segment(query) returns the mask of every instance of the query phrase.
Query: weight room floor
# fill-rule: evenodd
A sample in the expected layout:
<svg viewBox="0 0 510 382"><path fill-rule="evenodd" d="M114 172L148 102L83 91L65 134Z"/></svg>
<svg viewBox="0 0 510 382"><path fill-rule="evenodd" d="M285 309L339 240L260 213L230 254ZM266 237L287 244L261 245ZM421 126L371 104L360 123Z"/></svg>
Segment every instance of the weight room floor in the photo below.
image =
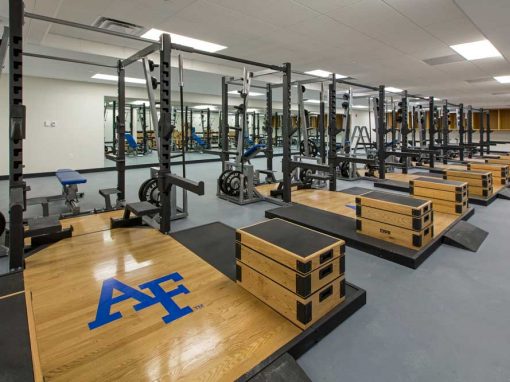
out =
<svg viewBox="0 0 510 382"><path fill-rule="evenodd" d="M476 212L470 222L491 233L477 254L443 245L416 271L347 247L347 273L349 281L367 290L368 300L365 306L299 359L299 363L314 381L413 381L473 381L498 382L509 379L510 367L508 360L510 303L510 256L506 245L510 207L508 201L498 199L488 207L475 206ZM265 210L276 207L263 202L245 206L234 205L216 197L216 178L220 172L220 163L206 163L187 166L189 177L204 180L206 184L206 195L202 197L190 195L190 218L173 223L173 229L178 230L219 220L236 228L263 220ZM87 193L81 207L90 208L102 206L102 199L97 192L97 188L114 186L113 172L85 174L90 182L81 188ZM60 192L56 179L50 177L26 180L39 195L52 194ZM139 185L148 175L149 169L127 171L128 200L135 200ZM7 181L0 181L0 208L4 213L7 208ZM372 181L338 182L338 189L358 186L372 189ZM274 158L275 168L280 168L281 158ZM255 166L263 166L266 161L256 159Z"/></svg>
<svg viewBox="0 0 510 382"><path fill-rule="evenodd" d="M233 380L248 372L301 333L300 329L247 292L174 239L155 230L134 228L92 233L68 239L52 245L28 258L24 276L28 302L33 313L32 340L37 339L38 361L34 362L34 368L40 370L45 379L55 381L84 380L112 380L136 381L161 379L212 380ZM162 277L177 271L183 278L182 283L191 293L173 298L179 306L190 306L194 311L166 325L162 320L165 310L157 304L136 313L132 308L133 300L123 301L113 309L122 313L122 318L92 330L85 324L93 320L103 280L112 277L131 286ZM171 289L173 285L170 281L165 284ZM207 309L199 310L203 304Z"/></svg>

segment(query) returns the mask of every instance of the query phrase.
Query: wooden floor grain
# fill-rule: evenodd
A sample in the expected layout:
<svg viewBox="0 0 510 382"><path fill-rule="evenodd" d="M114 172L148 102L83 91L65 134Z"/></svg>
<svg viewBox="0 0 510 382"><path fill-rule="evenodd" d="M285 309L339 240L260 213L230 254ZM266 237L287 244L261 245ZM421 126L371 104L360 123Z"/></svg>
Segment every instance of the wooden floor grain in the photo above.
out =
<svg viewBox="0 0 510 382"><path fill-rule="evenodd" d="M67 239L46 248L26 260L25 285L30 294L42 373L46 381L156 381L185 380L202 381L233 380L248 371L301 332L298 328L195 255L175 240L154 230L133 228L101 231ZM191 306L193 312L168 324L161 321L166 312L159 303L136 313L132 307L137 301L125 300L116 307L122 314L122 318L90 331L87 323L94 320L101 288L105 279L114 278L133 287L174 272L179 272L183 277L182 283L191 293L175 296L174 301L180 306ZM167 290L173 290L177 285L170 281L162 285Z"/></svg>

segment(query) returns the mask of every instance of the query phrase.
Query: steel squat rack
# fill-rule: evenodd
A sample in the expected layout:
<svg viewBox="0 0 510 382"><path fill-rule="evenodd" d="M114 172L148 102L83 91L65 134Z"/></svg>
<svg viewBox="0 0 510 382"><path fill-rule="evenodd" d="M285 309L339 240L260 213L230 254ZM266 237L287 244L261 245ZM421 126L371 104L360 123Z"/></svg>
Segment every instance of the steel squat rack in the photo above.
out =
<svg viewBox="0 0 510 382"><path fill-rule="evenodd" d="M116 69L118 76L118 105L122 111L125 107L125 68L141 60L147 64L146 56L158 52L160 56L159 66L160 78L159 82L160 108L161 113L159 121L154 121L158 134L158 153L159 159L158 186L161 204L161 218L159 222L159 230L164 233L170 233L171 187L175 186L202 195L204 191L204 183L192 181L171 172L171 139L174 128L171 123L171 54L174 50L186 53L202 55L264 69L253 76L275 73L283 73L283 127L284 138L287 142L285 150L289 150L289 143L291 83L291 64L273 65L201 50L173 43L169 34L162 34L158 42L140 37L103 29L71 21L25 12L23 0L9 0L9 21L10 25L9 46L10 69L9 76L9 128L10 133L9 156L9 202L10 208L9 241L10 270L22 269L25 250L24 241L25 236L23 214L26 208L26 196L27 188L23 175L23 142L26 137L26 108L23 102L23 56ZM137 41L147 43L147 46L126 59L118 59L114 65L77 59L25 52L23 50L23 27L25 18L47 22ZM115 161L118 174L117 181L117 200L124 203L125 195L125 146L120 144L117 154L108 158ZM125 117L122 112L117 117L117 142L124 142L125 134ZM150 87L155 80L147 78L147 87L150 95ZM156 101L152 99L151 104L153 107Z"/></svg>
<svg viewBox="0 0 510 382"><path fill-rule="evenodd" d="M327 155L327 162L323 159L322 163L309 163L301 161L299 157L291 157L290 138L296 131L287 130L287 134L283 134L283 155L282 164L283 180L277 190L272 193L273 196L280 196L286 204L291 202L292 173L296 168L326 173L330 191L336 191L337 167L343 163L357 163L369 165L378 169L379 178L384 180L387 166L403 167L403 171L407 172L407 159L401 163L388 163L387 159L391 156L403 157L407 158L416 155L417 150L408 148L404 144L401 151L387 150L385 144L385 138L388 131L386 127L385 102L386 90L384 85L376 86L363 84L346 79L338 79L333 73L329 79L319 79L315 78L293 82L292 85L301 85L320 82L324 83L328 82L328 131L327 154L325 149L324 113L325 105L321 90L319 125L321 144L319 149L324 157ZM376 146L376 153L375 158L368 158L360 157L346 153L339 155L336 141L339 131L336 125L337 83L365 89L371 92L375 92L375 96L368 96L374 100L373 104L375 116ZM403 131L407 132L407 101L408 93L404 90L402 98L402 121ZM430 107L434 110L434 97L427 97L411 96L429 101ZM436 150L432 147L426 151L432 157ZM291 122L284 118L284 124L289 126ZM270 89L278 88L283 85L273 85ZM306 73L294 72L301 75L307 75ZM430 134L435 134L434 128Z"/></svg>

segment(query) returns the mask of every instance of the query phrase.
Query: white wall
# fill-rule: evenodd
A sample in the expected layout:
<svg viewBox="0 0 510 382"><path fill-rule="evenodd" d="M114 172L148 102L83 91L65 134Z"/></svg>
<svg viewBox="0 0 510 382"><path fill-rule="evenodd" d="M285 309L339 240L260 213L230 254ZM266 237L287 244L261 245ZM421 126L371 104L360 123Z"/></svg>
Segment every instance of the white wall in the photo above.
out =
<svg viewBox="0 0 510 382"><path fill-rule="evenodd" d="M87 169L104 167L104 136L105 132L104 111L104 96L116 96L117 90L115 84L102 84L25 76L23 80L23 93L24 103L27 109L27 136L24 142L24 173L52 172L59 168ZM0 175L8 174L9 159L8 118L8 77L5 73L0 79ZM185 102L208 104L221 104L221 97L216 96L186 93ZM126 87L127 98L147 99L146 91L144 87ZM44 121L56 121L56 127L44 127ZM172 92L172 98L178 101L178 93ZM199 126L199 111L194 126ZM217 126L217 121L213 121L213 126ZM231 103L236 104L234 98Z"/></svg>
<svg viewBox="0 0 510 382"><path fill-rule="evenodd" d="M369 113L368 111L353 109L351 113L352 123L351 125L353 129L356 126L365 126L369 127L370 126L369 121ZM374 120L372 115L371 117L371 123L372 129L374 126Z"/></svg>
<svg viewBox="0 0 510 382"><path fill-rule="evenodd" d="M104 95L116 95L116 86L32 77L24 77L24 103L27 109L27 116L26 139L24 143L24 155L25 173L54 171L59 168L69 168L80 169L104 167L104 118ZM0 153L0 174L4 175L8 173L9 154L8 149L8 97L7 76L3 75L0 82L1 99L0 110L2 121L0 128ZM44 121L56 121L56 127L44 127ZM133 92L137 93L144 89L135 88Z"/></svg>

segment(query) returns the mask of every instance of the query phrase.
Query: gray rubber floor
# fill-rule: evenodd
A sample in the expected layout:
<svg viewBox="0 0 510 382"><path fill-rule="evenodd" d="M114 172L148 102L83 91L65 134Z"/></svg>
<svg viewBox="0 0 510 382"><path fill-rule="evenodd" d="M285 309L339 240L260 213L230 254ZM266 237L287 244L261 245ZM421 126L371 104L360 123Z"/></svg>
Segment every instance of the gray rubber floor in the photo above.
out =
<svg viewBox="0 0 510 382"><path fill-rule="evenodd" d="M488 207L476 207L475 216L469 221L491 233L478 252L474 253L443 245L417 270L409 269L347 247L347 280L367 290L368 304L299 359L299 363L314 381L378 382L417 381L429 382L433 381L492 382L510 381L510 262L508 217L510 213L510 201L498 200ZM220 163L188 165L188 177L206 181L206 195L201 197L190 195L190 218L173 223L174 231L214 221L222 221L237 228L263 219L265 210L275 206L267 203L259 203L241 207L216 198L216 178L220 171ZM102 200L96 189L115 186L115 172L85 174L89 181L82 189L86 193L81 205L84 209L102 206ZM33 190L30 196L60 193L58 182L51 178L27 179ZM149 169L127 171L127 200L136 200L139 183L148 176ZM0 182L0 209L5 213L7 209L7 182ZM338 189L354 186L371 187L369 182L339 182ZM29 215L41 214L37 207L30 207ZM275 158L275 168L280 168L281 158ZM263 160L255 160L256 166L263 166Z"/></svg>

